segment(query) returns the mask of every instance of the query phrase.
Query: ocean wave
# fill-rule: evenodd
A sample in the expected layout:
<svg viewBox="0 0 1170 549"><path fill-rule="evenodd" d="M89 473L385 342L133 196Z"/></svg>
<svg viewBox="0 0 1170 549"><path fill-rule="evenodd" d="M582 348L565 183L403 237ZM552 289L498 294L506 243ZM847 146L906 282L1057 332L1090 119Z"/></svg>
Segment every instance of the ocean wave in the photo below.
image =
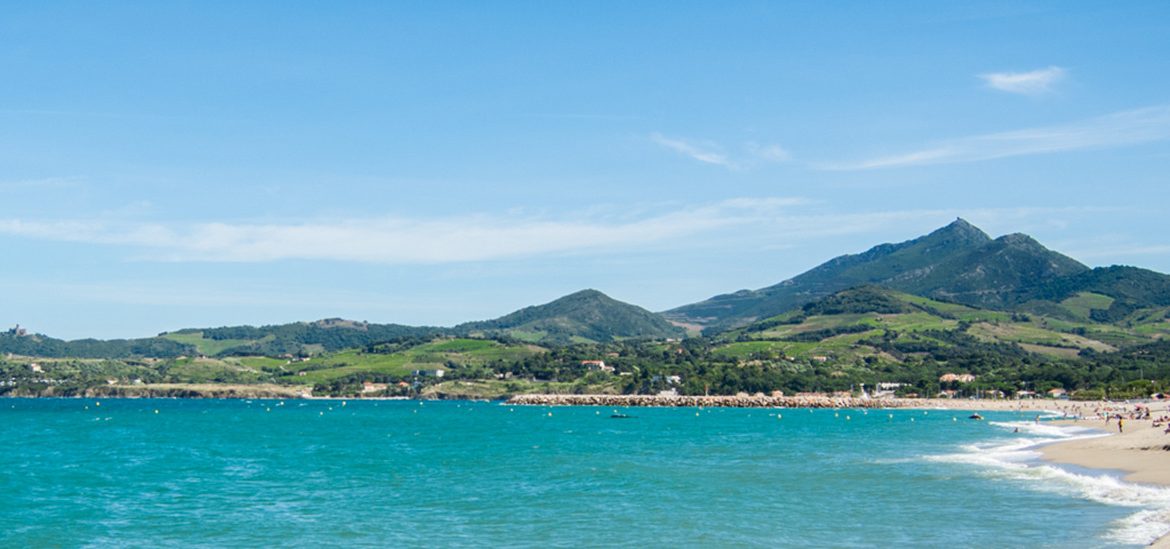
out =
<svg viewBox="0 0 1170 549"><path fill-rule="evenodd" d="M1104 472L1099 475L1077 472L1041 461L1040 447L1047 444L1077 439L1107 436L1097 431L1081 427L1056 425L1032 422L988 422L993 426L1018 432L1022 436L1006 439L962 445L959 453L925 456L928 461L974 465L983 468L984 473L992 477L1019 482L1025 487L1084 499L1107 505L1144 509L1114 522L1106 536L1111 541L1124 544L1147 544L1164 535L1170 534L1170 488L1130 483Z"/></svg>

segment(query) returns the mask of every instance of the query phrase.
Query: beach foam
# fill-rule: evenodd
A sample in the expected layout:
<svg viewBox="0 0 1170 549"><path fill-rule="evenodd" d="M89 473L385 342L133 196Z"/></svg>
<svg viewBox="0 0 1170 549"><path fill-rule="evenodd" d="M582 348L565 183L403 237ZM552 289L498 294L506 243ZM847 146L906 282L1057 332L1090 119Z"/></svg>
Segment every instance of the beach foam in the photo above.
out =
<svg viewBox="0 0 1170 549"><path fill-rule="evenodd" d="M1070 440L1108 436L1098 431L1088 428L1031 422L994 422L988 422L995 427L1020 433L1018 437L961 446L962 452L924 457L929 461L975 465L982 468L989 476L1020 483L1030 489L1060 493L1108 505L1144 509L1114 522L1110 531L1105 535L1108 541L1124 544L1147 544L1162 536L1170 534L1170 488L1130 483L1108 473L1094 474L1071 470L1041 461L1040 446Z"/></svg>

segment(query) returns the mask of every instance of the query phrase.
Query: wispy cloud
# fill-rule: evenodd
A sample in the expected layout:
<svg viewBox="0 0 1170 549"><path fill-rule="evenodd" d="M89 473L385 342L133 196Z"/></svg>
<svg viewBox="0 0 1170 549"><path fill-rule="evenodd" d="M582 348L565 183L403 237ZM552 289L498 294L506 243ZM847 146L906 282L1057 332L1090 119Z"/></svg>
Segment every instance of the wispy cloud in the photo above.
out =
<svg viewBox="0 0 1170 549"><path fill-rule="evenodd" d="M763 163L777 163L786 162L791 159L791 153L779 145L750 141L744 144L742 149L734 155L726 153L723 147L711 141L697 141L665 136L660 133L654 133L649 136L651 141L664 148L703 163L721 166L733 170L748 168Z"/></svg>
<svg viewBox="0 0 1170 549"><path fill-rule="evenodd" d="M701 143L689 141L683 139L667 137L659 133L653 133L650 137L651 141L665 148L704 163L722 166L733 169L737 167L735 163L731 162L726 155L720 151L718 146L709 142Z"/></svg>
<svg viewBox="0 0 1170 549"><path fill-rule="evenodd" d="M1065 78L1067 72L1063 67L1051 66L1046 68L1025 72L1009 72L989 73L978 75L988 86L994 89L1010 93L1026 95L1040 95L1050 92L1054 85Z"/></svg>
<svg viewBox="0 0 1170 549"><path fill-rule="evenodd" d="M1168 139L1170 135L1170 106L1158 106L1121 112L1067 124L972 136L945 141L914 151L896 155L879 157L848 164L821 165L822 170L861 170L983 161L1001 158L1079 150L1112 148Z"/></svg>
<svg viewBox="0 0 1170 549"><path fill-rule="evenodd" d="M1046 215L1071 215L1067 210L1026 208L1003 210L917 210L848 214L818 212L824 206L792 197L736 198L705 205L636 216L613 214L609 218L590 216L547 218L481 215L427 219L379 218L285 224L228 223L222 222L193 224L119 223L107 219L39 221L0 218L0 235L52 241L84 243L127 249L129 258L145 261L202 262L269 262L285 260L310 260L384 264L443 264L494 261L573 254L608 254L638 252L681 246L693 247L701 239L724 247L728 239L760 245L779 246L806 244L809 238L866 233L885 228L930 226L960 216L996 223L1002 220L1036 219Z"/></svg>
<svg viewBox="0 0 1170 549"><path fill-rule="evenodd" d="M762 144L754 142L749 142L746 146L749 153L756 158L768 162L786 162L792 159L789 151L777 144Z"/></svg>
<svg viewBox="0 0 1170 549"><path fill-rule="evenodd" d="M261 262L294 259L347 261L374 263L427 264L492 260L600 249L619 250L643 246L747 222L753 212L771 212L800 203L798 199L733 199L707 206L645 216L639 219L601 218L554 219L480 215L438 219L379 218L292 224L206 223L179 226L156 223L127 224L104 220L31 221L19 219L0 220L0 234L47 240L123 246L148 250L150 259L177 261Z"/></svg>

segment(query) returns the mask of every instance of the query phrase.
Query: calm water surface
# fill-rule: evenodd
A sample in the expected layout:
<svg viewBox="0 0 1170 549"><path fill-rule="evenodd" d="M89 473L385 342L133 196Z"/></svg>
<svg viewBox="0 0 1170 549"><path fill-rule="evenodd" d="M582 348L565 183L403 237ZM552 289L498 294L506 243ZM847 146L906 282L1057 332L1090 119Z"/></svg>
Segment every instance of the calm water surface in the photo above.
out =
<svg viewBox="0 0 1170 549"><path fill-rule="evenodd" d="M491 403L379 401L106 400L0 399L0 546L338 546L859 546L1124 546L1142 543L1166 528L1170 491L1121 483L1113 477L1041 466L1027 446L1080 433L1049 427L1013 413L986 414L990 422L969 421L961 411L626 409L631 419L610 419L613 409L585 407L512 407Z"/></svg>

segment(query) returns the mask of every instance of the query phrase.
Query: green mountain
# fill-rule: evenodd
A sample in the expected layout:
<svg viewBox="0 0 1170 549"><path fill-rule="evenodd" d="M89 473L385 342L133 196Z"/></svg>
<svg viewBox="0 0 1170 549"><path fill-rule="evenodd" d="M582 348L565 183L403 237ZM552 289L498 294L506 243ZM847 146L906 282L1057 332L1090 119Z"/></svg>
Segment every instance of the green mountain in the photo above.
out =
<svg viewBox="0 0 1170 549"><path fill-rule="evenodd" d="M683 337L686 333L658 315L642 308L615 300L596 290L584 290L543 305L528 307L494 320L466 323L453 328L417 327L394 324L378 324L333 318L315 321L263 326L235 326L181 330L163 333L156 337L126 340L88 340L65 341L38 334L17 334L15 329L0 335L0 352L26 356L113 359L140 357L173 358L183 356L306 356L369 346L390 341L431 339L439 336L468 335L484 337L508 337L528 342L561 345L578 342L604 342L630 338L656 338Z"/></svg>
<svg viewBox="0 0 1170 549"><path fill-rule="evenodd" d="M961 218L927 235L897 244L882 244L860 254L840 256L802 274L773 286L757 290L744 290L684 306L663 313L668 319L701 325L716 329L728 329L781 313L848 288L866 284L877 285L931 298L988 308L1009 308L1020 303L1027 294L1025 290L1042 282L1085 273L1091 270L1072 259L1046 248L1024 234L1011 234L993 240L982 231Z"/></svg>
<svg viewBox="0 0 1170 549"><path fill-rule="evenodd" d="M685 336L685 332L658 315L642 308L613 299L597 290L587 289L563 297L546 304L527 307L493 320L466 323L453 328L458 335L504 335L525 341L558 343L579 342L604 342L628 338L664 338Z"/></svg>
<svg viewBox="0 0 1170 549"><path fill-rule="evenodd" d="M174 357L195 353L194 347L180 342L158 338L104 340L88 339L68 341L54 338L41 334L23 334L14 329L0 334L0 353L27 356L58 358L68 357L117 359L146 356L159 357Z"/></svg>
<svg viewBox="0 0 1170 549"><path fill-rule="evenodd" d="M212 356L285 355L310 355L363 346L405 338L418 338L433 337L445 332L442 328L416 327L394 324L373 324L365 322L334 318L315 321L263 326L237 326L202 329L189 329L160 334L159 338L191 345L201 354Z"/></svg>
<svg viewBox="0 0 1170 549"><path fill-rule="evenodd" d="M362 346L410 337L432 337L446 332L442 328L415 327L392 324L376 324L338 319L326 319L317 321L263 326L239 326L199 329L188 329L163 333L156 337L122 340L101 340L89 339L66 341L39 334L18 334L14 329L0 335L0 352L26 356L102 359L118 359L140 357L169 358L200 355L215 356L286 355L308 355Z"/></svg>

